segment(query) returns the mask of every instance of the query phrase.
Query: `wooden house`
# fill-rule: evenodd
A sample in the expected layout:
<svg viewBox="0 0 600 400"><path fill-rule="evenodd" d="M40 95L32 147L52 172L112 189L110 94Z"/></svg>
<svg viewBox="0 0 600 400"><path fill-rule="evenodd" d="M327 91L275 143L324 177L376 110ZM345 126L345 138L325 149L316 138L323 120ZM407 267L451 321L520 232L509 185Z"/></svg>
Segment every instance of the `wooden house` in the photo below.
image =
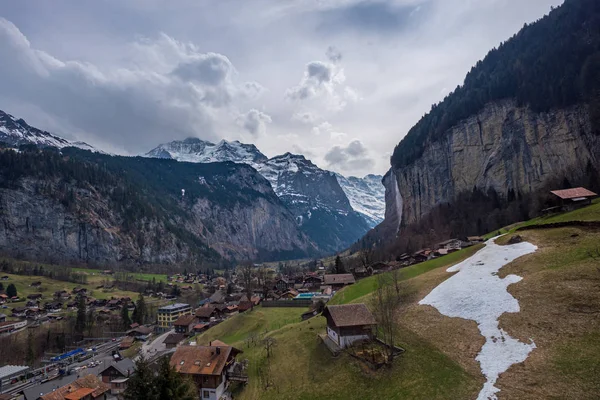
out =
<svg viewBox="0 0 600 400"><path fill-rule="evenodd" d="M178 334L179 333L188 335L192 330L194 325L196 325L198 321L194 315L182 315L172 324Z"/></svg>
<svg viewBox="0 0 600 400"><path fill-rule="evenodd" d="M459 239L454 238L439 243L437 244L436 249L443 249L448 251L446 252L451 252L459 250L462 248L462 241Z"/></svg>
<svg viewBox="0 0 600 400"><path fill-rule="evenodd" d="M333 290L338 290L344 287L355 283L355 279L353 274L326 274L324 277L324 285L331 286Z"/></svg>
<svg viewBox="0 0 600 400"><path fill-rule="evenodd" d="M568 189L551 191L551 193L559 198L560 203L560 207L565 211L571 210L591 204L592 199L598 196L597 194L589 190L582 187Z"/></svg>
<svg viewBox="0 0 600 400"><path fill-rule="evenodd" d="M70 383L39 397L42 400L95 400L106 399L107 395L111 388L94 375L90 374L80 378Z"/></svg>
<svg viewBox="0 0 600 400"><path fill-rule="evenodd" d="M327 320L327 337L340 348L344 348L359 340L367 339L371 339L373 335L373 329L376 325L376 320L365 304L349 304L345 305L336 305L326 306L322 314Z"/></svg>
<svg viewBox="0 0 600 400"><path fill-rule="evenodd" d="M170 333L172 334L168 335L164 341L164 343L167 349L171 349L176 347L181 343L182 343L185 338L185 335L181 333Z"/></svg>
<svg viewBox="0 0 600 400"><path fill-rule="evenodd" d="M170 363L175 369L179 373L192 379L196 386L198 393L200 399L217 400L221 398L226 391L230 383L233 379L237 380L241 377L234 375L234 371L235 357L242 352L242 351L218 341L214 341L208 346L179 346L171 358Z"/></svg>
<svg viewBox="0 0 600 400"><path fill-rule="evenodd" d="M199 307L201 308L196 309L195 314L196 319L201 323L207 323L211 322L211 319L217 320L222 318L224 313L216 307L209 306Z"/></svg>
<svg viewBox="0 0 600 400"><path fill-rule="evenodd" d="M110 389L110 393L114 396L120 396L127 388L127 383L129 378L134 372L134 362L130 359L126 358L118 361L114 361L103 369L99 374L99 376L103 383L109 385Z"/></svg>
<svg viewBox="0 0 600 400"><path fill-rule="evenodd" d="M284 292L293 287L295 282L291 282L286 279L282 278L279 278L275 283L275 289L280 292Z"/></svg>

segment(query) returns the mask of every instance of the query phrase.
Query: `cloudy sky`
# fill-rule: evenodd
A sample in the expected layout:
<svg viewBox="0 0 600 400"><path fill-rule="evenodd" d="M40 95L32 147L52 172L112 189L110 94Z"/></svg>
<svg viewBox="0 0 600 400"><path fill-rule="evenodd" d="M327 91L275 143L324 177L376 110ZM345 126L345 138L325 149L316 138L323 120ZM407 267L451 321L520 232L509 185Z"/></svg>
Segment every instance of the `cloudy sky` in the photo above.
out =
<svg viewBox="0 0 600 400"><path fill-rule="evenodd" d="M304 154L319 166L346 174L385 173L393 148L430 107L461 82L472 65L492 48L518 31L525 24L541 17L562 0L112 0L43 0L15 1L3 0L0 9L0 71L1 78L0 109L27 120L31 125L120 154L141 154L167 141L193 136L212 141L224 139L255 143L268 157L288 151Z"/></svg>

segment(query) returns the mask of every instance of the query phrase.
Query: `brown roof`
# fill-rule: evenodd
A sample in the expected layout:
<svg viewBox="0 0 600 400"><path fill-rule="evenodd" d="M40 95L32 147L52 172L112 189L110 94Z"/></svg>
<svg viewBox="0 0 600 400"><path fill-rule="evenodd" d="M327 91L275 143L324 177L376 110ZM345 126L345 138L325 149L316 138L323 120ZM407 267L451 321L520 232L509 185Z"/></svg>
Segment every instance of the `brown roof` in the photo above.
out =
<svg viewBox="0 0 600 400"><path fill-rule="evenodd" d="M211 317L212 315L215 311L215 307L202 307L197 309L196 308L195 315L196 317L205 318Z"/></svg>
<svg viewBox="0 0 600 400"><path fill-rule="evenodd" d="M183 315L179 317L174 323L175 326L188 326L193 323L194 319L195 321L195 316L193 315Z"/></svg>
<svg viewBox="0 0 600 400"><path fill-rule="evenodd" d="M239 311L244 311L252 309L254 305L254 303L250 301L240 301L238 308Z"/></svg>
<svg viewBox="0 0 600 400"><path fill-rule="evenodd" d="M339 284L348 284L355 283L355 279L353 275L351 274L326 274L324 277L324 284L326 285Z"/></svg>
<svg viewBox="0 0 600 400"><path fill-rule="evenodd" d="M41 397L42 400L62 400L79 399L82 397L66 397L75 395L81 389L88 389L86 394L90 394L94 397L97 397L110 390L110 387L104 383L94 375L90 374L78 379L47 394ZM90 393L89 389L93 390Z"/></svg>
<svg viewBox="0 0 600 400"><path fill-rule="evenodd" d="M168 344L177 344L183 340L185 339L185 335L180 333L172 333L166 337L163 343Z"/></svg>
<svg viewBox="0 0 600 400"><path fill-rule="evenodd" d="M365 304L349 304L347 305L336 305L326 306L326 307L323 313L326 317L327 313L331 318L336 327L344 327L366 325L377 325L374 317Z"/></svg>
<svg viewBox="0 0 600 400"><path fill-rule="evenodd" d="M577 187L579 188L574 188L562 190L551 191L551 193L557 196L562 199L574 199L579 198L592 197L597 196L597 194L586 189L582 187Z"/></svg>
<svg viewBox="0 0 600 400"><path fill-rule="evenodd" d="M82 388L74 391L65 395L64 398L66 400L79 400L93 393L95 389L89 388Z"/></svg>
<svg viewBox="0 0 600 400"><path fill-rule="evenodd" d="M211 346L179 346L171 358L170 364L175 368L177 372L184 374L203 375L221 375L224 368L230 356L234 356L241 351L229 346Z"/></svg>

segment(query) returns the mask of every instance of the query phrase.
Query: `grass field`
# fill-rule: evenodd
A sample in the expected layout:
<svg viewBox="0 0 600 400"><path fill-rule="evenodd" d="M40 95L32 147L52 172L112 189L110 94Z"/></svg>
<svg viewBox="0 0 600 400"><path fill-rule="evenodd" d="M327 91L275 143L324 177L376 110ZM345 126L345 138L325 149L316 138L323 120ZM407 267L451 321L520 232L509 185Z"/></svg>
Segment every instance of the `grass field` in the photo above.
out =
<svg viewBox="0 0 600 400"><path fill-rule="evenodd" d="M167 282L167 275L163 274L143 273L125 271L128 275L132 275L136 280L145 281L152 281L153 278L158 282L160 281ZM102 270L98 269L84 268L73 268L73 271L81 272L87 274L89 279L96 280L101 280L111 277L107 275L104 275Z"/></svg>
<svg viewBox="0 0 600 400"><path fill-rule="evenodd" d="M229 344L243 342L249 335L274 331L287 325L299 322L301 314L308 310L303 308L264 308L260 306L255 308L250 312L244 312L233 317L210 329L196 338L199 344L208 344L209 341L217 339Z"/></svg>
<svg viewBox="0 0 600 400"><path fill-rule="evenodd" d="M9 276L9 280L2 282L5 288L11 283L15 284L19 297L21 301L13 303L7 303L6 305L11 308L24 306L27 301L26 296L36 293L41 293L43 296L42 302L51 301L54 292L61 290L66 290L70 292L76 287L86 287L90 296L99 299L108 299L114 296L119 297L130 297L136 300L138 293L113 289L107 291L103 289L96 289L98 282L89 282L86 284L78 284L60 281L44 277L36 276L27 276L8 274L1 274ZM31 287L30 284L37 281L43 282L40 288Z"/></svg>
<svg viewBox="0 0 600 400"><path fill-rule="evenodd" d="M528 221L517 223L503 228L497 231L491 232L485 235L486 240L499 234L514 233L518 228L526 226L548 224L561 222L582 221L600 221L600 198L593 201L592 205L572 211L543 216L532 219Z"/></svg>
<svg viewBox="0 0 600 400"><path fill-rule="evenodd" d="M418 276L432 270L443 267L448 267L461 261L469 257L483 247L483 244L480 244L434 259L407 267L399 270L401 280L407 280ZM355 284L347 287L336 293L329 304L333 305L350 303L373 292L376 289L378 276L372 276L360 280Z"/></svg>

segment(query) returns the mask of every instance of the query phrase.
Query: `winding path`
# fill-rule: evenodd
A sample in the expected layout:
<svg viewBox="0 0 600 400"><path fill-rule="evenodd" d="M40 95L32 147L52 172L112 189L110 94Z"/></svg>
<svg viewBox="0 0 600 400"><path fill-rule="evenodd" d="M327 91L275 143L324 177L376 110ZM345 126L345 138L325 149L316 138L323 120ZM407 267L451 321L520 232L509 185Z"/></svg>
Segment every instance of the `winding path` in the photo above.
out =
<svg viewBox="0 0 600 400"><path fill-rule="evenodd" d="M486 341L476 358L487 380L479 394L478 400L497 399L496 393L500 390L494 386L500 374L506 371L511 365L524 361L536 346L532 339L529 343L523 343L512 337L499 327L498 318L506 312L515 313L521 311L518 302L507 290L507 286L519 282L522 278L512 274L501 280L496 273L505 265L522 256L537 251L537 246L526 242L504 246L496 245L495 238L487 241L486 246L471 257L447 270L449 272L458 272L435 288L429 295L418 303L432 306L445 316L462 318L475 321Z"/></svg>

